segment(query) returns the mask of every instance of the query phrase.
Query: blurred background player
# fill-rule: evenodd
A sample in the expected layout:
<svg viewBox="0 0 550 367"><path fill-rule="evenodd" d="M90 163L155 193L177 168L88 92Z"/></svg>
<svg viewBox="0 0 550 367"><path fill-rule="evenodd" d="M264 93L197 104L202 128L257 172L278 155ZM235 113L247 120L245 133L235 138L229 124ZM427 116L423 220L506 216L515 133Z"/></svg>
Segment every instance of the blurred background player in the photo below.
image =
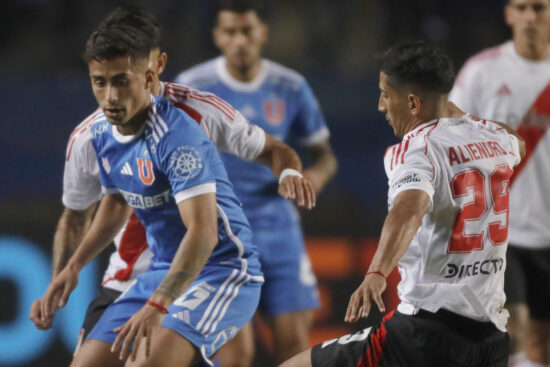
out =
<svg viewBox="0 0 550 367"><path fill-rule="evenodd" d="M256 160L267 165L279 176L283 167L300 170L301 164L297 155L291 148L269 136L258 126L249 124L245 118L228 104L210 93L204 93L179 84L162 82L157 78L166 66L167 54L160 52L160 25L152 15L137 8L122 7L112 11L99 27L109 27L125 24L149 39L151 44L150 65L154 73L153 93L168 98L175 106L189 112L218 148L245 160ZM67 146L67 156L64 175L63 198L65 209L59 221L54 239L53 254L53 279L61 271L81 240L97 207L98 200L102 197L98 163L91 142L91 127L102 114L99 108L74 129ZM135 278L149 267L152 255L147 246L144 227L133 214L129 221L114 240L117 251L112 254L98 295L89 306L79 337L78 347L85 339L104 311L129 285ZM286 197L293 197L304 206L311 208L315 202L313 188L307 180L291 175L282 180L278 191ZM40 298L32 305L31 318L39 329L50 329L53 319L43 320L40 314L41 304ZM231 111L231 118L226 114ZM134 173L127 169L127 174Z"/></svg>
<svg viewBox="0 0 550 367"><path fill-rule="evenodd" d="M357 367L506 366L508 358L508 336L505 329L508 313L503 309L505 300L503 285L507 241L508 185L516 165L524 154L523 142L512 129L489 121L481 121L466 114L448 112L447 96L452 86L454 75L450 58L425 42L391 47L381 58L379 111L383 113L401 142L389 147L384 158L389 187L388 196L389 212L383 225L380 242L363 282L350 298L345 320L350 323L368 315L374 302L383 313L385 309L382 295L386 288L386 278L398 263L402 279L398 287L400 302L397 310L386 315L381 324L350 335L324 342L284 363L283 367Z"/></svg>
<svg viewBox="0 0 550 367"><path fill-rule="evenodd" d="M510 319L508 327L511 339L511 354L510 365L522 366L526 355L528 360L538 366L550 366L550 169L550 136L548 129L550 122L550 58L549 49L550 27L550 0L509 0L505 10L505 20L512 30L512 40L481 52L468 60L460 72L449 98L460 108L482 118L501 121L513 128L525 139L527 150L526 158L515 171L511 184L510 221L510 246L507 256L505 286Z"/></svg>
<svg viewBox="0 0 550 367"><path fill-rule="evenodd" d="M250 121L281 141L297 141L304 144L312 159L312 165L303 172L319 193L337 170L337 162L329 143L329 132L315 96L305 79L296 72L272 61L262 58L262 50L268 38L268 26L263 21L261 3L253 0L226 0L220 2L213 34L215 43L222 53L220 57L210 60L181 73L175 81L215 94L228 101ZM277 362L283 360L308 347L308 335L313 319L313 310L319 306L319 299L316 283L305 248L298 214L294 206L277 195L277 182L265 167L255 163L246 163L226 154L221 155L238 198L243 202L245 213L251 224L255 243L260 250L262 266L266 280L263 286L259 309L271 328ZM253 356L253 336L249 329L243 329L240 337L235 338L225 350L220 351L222 361L237 357L236 365L248 366Z"/></svg>

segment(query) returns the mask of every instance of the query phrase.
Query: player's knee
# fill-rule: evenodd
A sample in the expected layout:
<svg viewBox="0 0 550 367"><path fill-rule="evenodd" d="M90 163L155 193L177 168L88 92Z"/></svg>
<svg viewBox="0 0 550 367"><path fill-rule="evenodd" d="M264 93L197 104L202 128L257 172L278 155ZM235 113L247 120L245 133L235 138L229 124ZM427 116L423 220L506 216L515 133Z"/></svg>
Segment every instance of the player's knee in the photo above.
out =
<svg viewBox="0 0 550 367"><path fill-rule="evenodd" d="M307 350L302 352L289 359L282 363L279 367L310 367L312 366L311 361L311 350L309 349Z"/></svg>

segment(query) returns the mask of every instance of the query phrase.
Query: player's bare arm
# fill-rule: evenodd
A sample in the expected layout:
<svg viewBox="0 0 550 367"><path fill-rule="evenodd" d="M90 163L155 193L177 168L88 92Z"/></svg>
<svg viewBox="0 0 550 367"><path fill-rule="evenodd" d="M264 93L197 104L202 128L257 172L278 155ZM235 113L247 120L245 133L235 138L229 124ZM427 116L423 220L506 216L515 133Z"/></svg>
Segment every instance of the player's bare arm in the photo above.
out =
<svg viewBox="0 0 550 367"><path fill-rule="evenodd" d="M269 167L272 171L275 177L280 179L281 175L286 168L296 172L289 171L293 174L286 174L280 182L278 190L279 194L285 198L293 200L300 206L310 209L315 206L316 200L314 185L309 179L301 176L302 164L296 152L287 145L266 134L266 141L263 150L255 160Z"/></svg>
<svg viewBox="0 0 550 367"><path fill-rule="evenodd" d="M367 318L373 301L377 304L380 311L385 312L385 307L381 297L386 287L386 277L392 271L406 251L422 222L422 218L427 212L430 200L428 194L421 190L406 190L396 196L393 207L385 219L378 247L363 282L352 295L348 306L345 318L345 322L356 322L360 317Z"/></svg>
<svg viewBox="0 0 550 367"><path fill-rule="evenodd" d="M150 355L151 338L154 333L154 329L160 326L164 314L161 308L166 308L178 298L199 274L218 241L216 197L214 193L210 193L191 198L180 202L178 206L182 220L186 227L187 231L177 250L168 272L149 300L155 305L147 304L138 312L132 316L128 322L115 330L118 334L112 348L112 352L118 352L120 360L125 360L130 353L129 348L132 342L134 342L130 358L134 361L141 343L145 336L146 356Z"/></svg>
<svg viewBox="0 0 550 367"><path fill-rule="evenodd" d="M82 211L65 208L60 218L54 235L53 248L52 275L52 279L63 269L81 241L87 228L90 224L97 205L95 202L92 206ZM53 317L45 318L41 313L41 307L42 299L37 299L32 303L29 317L37 329L46 330L52 327Z"/></svg>
<svg viewBox="0 0 550 367"><path fill-rule="evenodd" d="M321 142L308 147L308 152L311 157L313 164L304 171L304 176L312 182L316 192L318 195L320 193L328 181L336 174L338 167L338 163L331 146L328 140L327 141Z"/></svg>
<svg viewBox="0 0 550 367"><path fill-rule="evenodd" d="M66 304L69 296L78 283L78 274L83 267L100 253L103 249L107 247L118 232L130 217L132 210L126 203L121 195L116 194L114 195L105 195L99 206L97 213L93 220L89 230L74 254L70 259L67 265L52 281L45 293L42 300L41 311L44 318L52 317L55 312Z"/></svg>

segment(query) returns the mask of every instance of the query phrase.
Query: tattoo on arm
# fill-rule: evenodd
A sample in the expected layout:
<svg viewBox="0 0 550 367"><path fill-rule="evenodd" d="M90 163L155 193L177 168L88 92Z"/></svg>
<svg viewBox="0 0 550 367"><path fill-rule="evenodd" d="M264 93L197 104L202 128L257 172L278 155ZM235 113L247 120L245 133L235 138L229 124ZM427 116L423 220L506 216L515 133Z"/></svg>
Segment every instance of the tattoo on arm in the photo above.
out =
<svg viewBox="0 0 550 367"><path fill-rule="evenodd" d="M173 301L181 295L182 288L187 281L194 278L196 274L184 271L180 271L173 274L167 274L155 291L155 294L168 297Z"/></svg>

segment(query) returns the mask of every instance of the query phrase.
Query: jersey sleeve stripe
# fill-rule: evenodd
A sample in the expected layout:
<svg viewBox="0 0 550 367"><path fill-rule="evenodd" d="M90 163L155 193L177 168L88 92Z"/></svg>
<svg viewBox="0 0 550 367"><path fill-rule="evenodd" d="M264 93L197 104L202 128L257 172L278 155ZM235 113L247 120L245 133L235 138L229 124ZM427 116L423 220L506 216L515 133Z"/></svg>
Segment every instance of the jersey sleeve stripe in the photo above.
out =
<svg viewBox="0 0 550 367"><path fill-rule="evenodd" d="M70 159L72 151L74 144L80 135L86 131L91 128L96 121L100 111L102 110L98 109L94 114L88 118L74 130L70 137L69 149L68 150L66 159L67 163Z"/></svg>
<svg viewBox="0 0 550 367"><path fill-rule="evenodd" d="M399 163L399 159L401 151L402 146L402 142L398 144L397 152L394 158L395 158L395 161L394 164L396 168Z"/></svg>
<svg viewBox="0 0 550 367"><path fill-rule="evenodd" d="M209 104L216 108L221 112L229 119L232 121L234 120L234 116L232 116L226 111L214 103L210 101L193 96L189 97L192 99L193 99Z"/></svg>
<svg viewBox="0 0 550 367"><path fill-rule="evenodd" d="M190 198L210 193L216 193L216 183L212 182L210 183L206 183L198 185L182 191L180 191L174 194L173 195L175 199L176 203L179 203Z"/></svg>
<svg viewBox="0 0 550 367"><path fill-rule="evenodd" d="M213 106L220 111L225 115L232 121L235 119L237 111L226 102L215 96L215 95L203 93L186 89L181 86L173 86L172 84L171 89L167 94L176 98L180 97L184 99L192 99L207 103Z"/></svg>
<svg viewBox="0 0 550 367"><path fill-rule="evenodd" d="M401 157L401 164L404 164L405 155L408 150L410 139L406 139L404 148L403 153Z"/></svg>
<svg viewBox="0 0 550 367"><path fill-rule="evenodd" d="M170 100L173 102L174 106L182 110L188 114L191 117L200 125L202 121L202 116L198 111L187 105L183 103Z"/></svg>
<svg viewBox="0 0 550 367"><path fill-rule="evenodd" d="M178 91L189 94L192 96L194 96L205 99L210 99L220 105L220 107L225 108L227 112L233 114L237 113L236 109L230 104L226 101L220 98L214 94L210 93L201 92L201 91L188 88L180 84L170 85L174 91Z"/></svg>
<svg viewBox="0 0 550 367"><path fill-rule="evenodd" d="M392 147L391 160L390 170L393 170L394 166L394 156L396 149L396 145L395 145Z"/></svg>

